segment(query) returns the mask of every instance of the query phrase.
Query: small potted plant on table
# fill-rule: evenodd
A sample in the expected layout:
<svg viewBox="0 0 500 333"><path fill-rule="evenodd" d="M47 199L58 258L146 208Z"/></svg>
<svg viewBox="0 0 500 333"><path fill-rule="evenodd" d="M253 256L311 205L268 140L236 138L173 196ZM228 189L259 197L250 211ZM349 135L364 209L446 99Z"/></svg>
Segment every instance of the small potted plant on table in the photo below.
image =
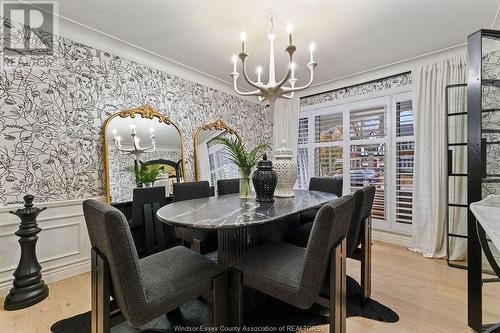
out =
<svg viewBox="0 0 500 333"><path fill-rule="evenodd" d="M224 145L231 161L240 168L240 198L250 198L252 194L251 187L251 180L250 175L257 162L263 155L266 150L270 148L269 144L263 143L254 146L251 150L247 150L241 139L233 136L234 137L218 137L216 141L223 145Z"/></svg>

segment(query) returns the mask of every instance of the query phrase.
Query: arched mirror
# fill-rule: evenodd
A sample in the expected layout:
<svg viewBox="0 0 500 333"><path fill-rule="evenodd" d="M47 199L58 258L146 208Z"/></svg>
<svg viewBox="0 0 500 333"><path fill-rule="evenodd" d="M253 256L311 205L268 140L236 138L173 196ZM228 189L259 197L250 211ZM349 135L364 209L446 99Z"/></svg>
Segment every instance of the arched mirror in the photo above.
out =
<svg viewBox="0 0 500 333"><path fill-rule="evenodd" d="M159 113L150 106L146 105L142 107L115 113L106 120L104 132L104 147L107 203L121 203L131 201L134 187L165 186L167 196L171 195L173 183L182 181L185 177L183 142L182 136L179 129L175 123L165 116Z"/></svg>
<svg viewBox="0 0 500 333"><path fill-rule="evenodd" d="M221 136L234 136L239 137L235 130L226 125L221 119L217 121L205 124L197 129L194 136L195 173L197 180L205 180L209 181L211 186L216 187L218 179L226 179L239 178L239 169L227 156L224 146L217 142L217 138Z"/></svg>

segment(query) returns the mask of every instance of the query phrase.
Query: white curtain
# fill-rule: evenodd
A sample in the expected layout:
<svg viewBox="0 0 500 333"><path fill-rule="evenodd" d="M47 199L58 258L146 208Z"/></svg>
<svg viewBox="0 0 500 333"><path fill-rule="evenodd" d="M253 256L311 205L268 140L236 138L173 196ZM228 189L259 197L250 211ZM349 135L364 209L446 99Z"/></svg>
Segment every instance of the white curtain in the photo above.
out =
<svg viewBox="0 0 500 333"><path fill-rule="evenodd" d="M413 250L420 252L425 256L438 258L446 256L446 234L445 230L447 203L446 189L447 167L447 152L446 121L445 93L447 85L466 82L466 61L465 56L442 60L436 63L424 66L413 71L415 132L414 202L413 217Z"/></svg>
<svg viewBox="0 0 500 333"><path fill-rule="evenodd" d="M300 101L298 97L290 99L277 98L274 110L273 131L273 148L277 149L284 145L287 147L292 149L295 157L297 156L298 132L298 123L300 107Z"/></svg>

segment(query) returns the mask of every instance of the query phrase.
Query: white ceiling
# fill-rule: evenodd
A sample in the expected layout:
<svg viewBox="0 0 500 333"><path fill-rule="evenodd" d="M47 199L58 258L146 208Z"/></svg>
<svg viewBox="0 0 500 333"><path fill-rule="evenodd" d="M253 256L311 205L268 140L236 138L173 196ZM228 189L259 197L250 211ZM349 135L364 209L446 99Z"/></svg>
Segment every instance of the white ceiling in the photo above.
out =
<svg viewBox="0 0 500 333"><path fill-rule="evenodd" d="M280 0L141 0L66 0L58 2L60 15L222 80L230 81L229 74L232 70L231 55L238 52L240 47L239 34L244 29L248 36L249 72L255 75L255 69L258 64L263 65L265 74L268 64L268 41L266 37L270 28L265 9L276 7L279 13L275 25L277 37L277 66L281 73L285 70L287 62L284 51L287 40L285 28L289 21L295 26L294 40L297 48L295 61L298 67L299 84L305 81L307 75L305 65L308 60L308 45L313 40L317 46L317 84L465 43L467 35L481 28L491 28L498 12L500 0Z"/></svg>

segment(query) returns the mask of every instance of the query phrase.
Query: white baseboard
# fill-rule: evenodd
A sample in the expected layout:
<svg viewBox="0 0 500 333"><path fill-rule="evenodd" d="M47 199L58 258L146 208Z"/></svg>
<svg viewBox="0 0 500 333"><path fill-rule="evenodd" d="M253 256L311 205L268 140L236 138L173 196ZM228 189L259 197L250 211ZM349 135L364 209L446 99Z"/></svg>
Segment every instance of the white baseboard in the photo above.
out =
<svg viewBox="0 0 500 333"><path fill-rule="evenodd" d="M412 237L408 235L399 234L385 231L377 230L373 229L375 230L372 230L372 236L373 240L375 240L400 246L407 247L411 247L412 243Z"/></svg>
<svg viewBox="0 0 500 333"><path fill-rule="evenodd" d="M87 233L82 207L82 199L46 203L40 202L34 203L38 207L49 207L46 211L42 212L38 218L38 224L41 230L37 244L37 254L38 260L42 266L42 278L47 284L85 273L90 271L90 243ZM0 297L5 296L12 287L13 274L19 260L20 254L19 239L14 233L18 228L20 220L15 216L7 212L20 207L20 205L6 207L0 207Z"/></svg>
<svg viewBox="0 0 500 333"><path fill-rule="evenodd" d="M67 264L56 267L46 269L42 268L42 278L46 284L52 283L85 273L90 272L91 266L90 259L85 259L82 261L71 264ZM12 280L7 280L0 283L0 298L5 297L9 292L12 287ZM50 287L49 292L50 294Z"/></svg>

